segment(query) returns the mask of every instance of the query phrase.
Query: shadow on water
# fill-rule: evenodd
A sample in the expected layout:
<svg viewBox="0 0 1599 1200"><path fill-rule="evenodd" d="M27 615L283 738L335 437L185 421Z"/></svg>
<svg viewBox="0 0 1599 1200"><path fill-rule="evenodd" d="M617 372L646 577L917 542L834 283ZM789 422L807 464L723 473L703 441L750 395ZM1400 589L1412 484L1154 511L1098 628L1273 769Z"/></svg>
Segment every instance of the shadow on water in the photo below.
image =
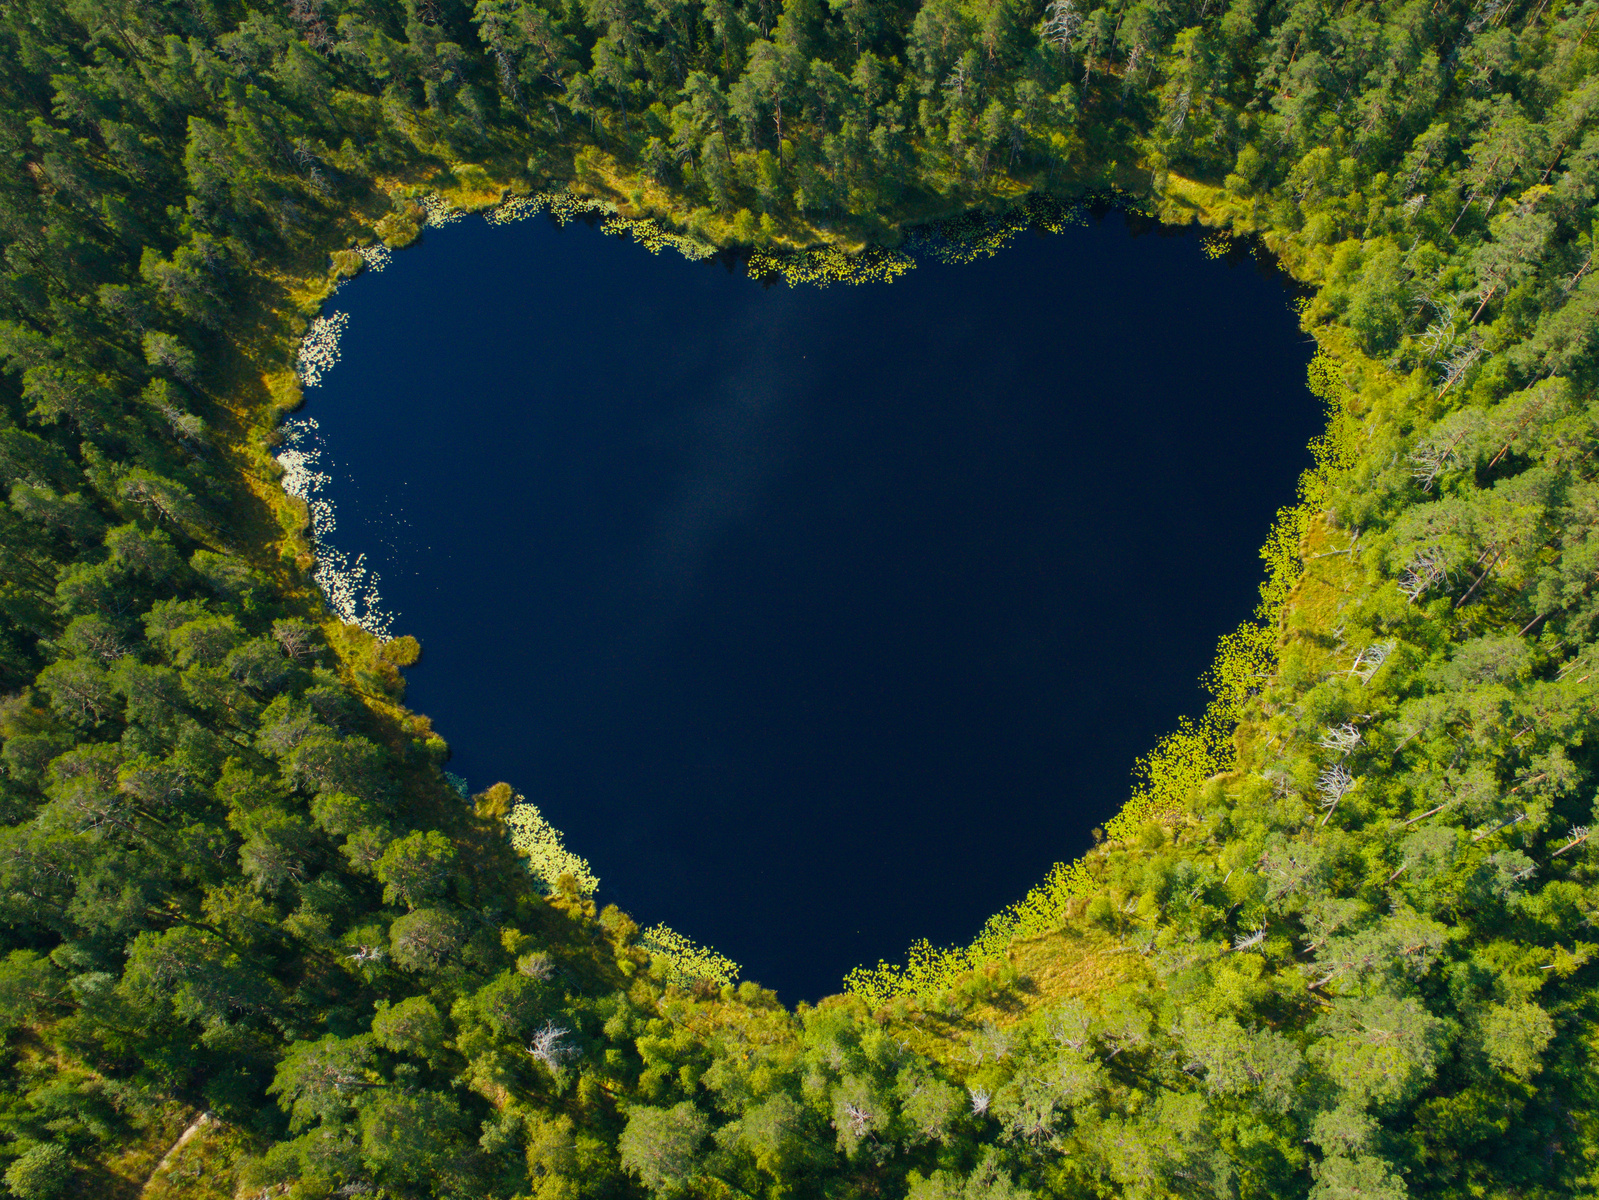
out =
<svg viewBox="0 0 1599 1200"><path fill-rule="evenodd" d="M457 224L346 287L330 306L351 313L340 362L305 408L324 434L342 549L367 553L399 631L421 638L426 658L410 673L408 703L431 716L475 790L503 778L535 801L602 878L601 898L714 946L791 1002L833 992L850 966L898 956L914 938L960 943L1088 839L1126 796L1134 759L1206 699L1196 684L1220 636L1250 614L1261 574L1258 552L1276 508L1291 501L1321 416L1303 381L1309 353L1280 280L1204 258L1197 237L1133 237L1115 213L965 267L926 264L891 284L822 288L759 287L730 262L689 264L581 226Z"/></svg>

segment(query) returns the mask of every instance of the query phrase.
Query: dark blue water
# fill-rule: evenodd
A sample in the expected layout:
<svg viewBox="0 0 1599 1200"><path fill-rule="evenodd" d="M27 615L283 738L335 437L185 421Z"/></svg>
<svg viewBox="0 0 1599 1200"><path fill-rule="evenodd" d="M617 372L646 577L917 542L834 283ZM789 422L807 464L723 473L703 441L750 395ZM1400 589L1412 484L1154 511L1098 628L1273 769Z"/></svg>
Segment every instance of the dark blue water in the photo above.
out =
<svg viewBox="0 0 1599 1200"><path fill-rule="evenodd" d="M888 286L764 289L736 268L659 256L585 226L462 224L431 232L382 274L356 279L332 305L352 314L340 364L310 399L335 467L340 547L368 553L401 631L424 643L407 702L431 716L475 791L502 778L533 799L602 878L601 898L716 947L790 1002L834 992L849 967L899 955L914 938L959 943L1089 839L1127 796L1133 760L1206 699L1196 684L1220 636L1250 614L1262 570L1258 554L1276 508L1290 501L1320 415L1303 382L1308 353L1282 285L1252 268L1205 260L1196 237L1135 236L1117 215L1058 236L1026 236L997 258L965 267L926 265Z"/></svg>

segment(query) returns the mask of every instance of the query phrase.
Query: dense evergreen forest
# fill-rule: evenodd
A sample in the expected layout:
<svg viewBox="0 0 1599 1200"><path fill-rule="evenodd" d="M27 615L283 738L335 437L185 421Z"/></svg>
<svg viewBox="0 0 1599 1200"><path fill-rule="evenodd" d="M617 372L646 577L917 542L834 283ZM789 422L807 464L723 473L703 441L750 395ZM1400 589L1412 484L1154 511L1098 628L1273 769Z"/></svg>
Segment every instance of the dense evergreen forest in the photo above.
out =
<svg viewBox="0 0 1599 1200"><path fill-rule="evenodd" d="M0 10L0 467L0 815L0 1175L10 1196L597 1197L605 1196L1228 1197L1576 1196L1598 1187L1593 728L1599 708L1595 218L1599 218L1599 3L1589 0L1029 0L338 0L12 0ZM276 488L269 446L278 416L298 401L295 347L331 284L362 266L353 246L414 239L438 194L467 205L565 188L703 245L741 245L799 264L807 246L882 254L915 226L1047 197L1117 194L1159 216L1251 236L1314 292L1303 313L1331 423L1321 471L1277 540L1267 626L1225 647L1215 682L1227 727L1176 747L1046 921L956 962L789 1012L758 987L683 978L616 909L598 912L572 877L541 887L506 839L507 787L463 801L441 774L445 743L400 703L414 641L380 641L331 619L312 585L303 513Z"/></svg>

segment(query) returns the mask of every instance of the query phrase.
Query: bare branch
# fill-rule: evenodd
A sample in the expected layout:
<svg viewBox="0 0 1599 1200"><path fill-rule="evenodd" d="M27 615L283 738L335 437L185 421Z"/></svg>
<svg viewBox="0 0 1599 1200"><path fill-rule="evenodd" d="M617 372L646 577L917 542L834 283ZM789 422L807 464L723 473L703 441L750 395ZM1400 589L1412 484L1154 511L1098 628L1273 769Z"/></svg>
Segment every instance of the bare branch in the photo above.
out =
<svg viewBox="0 0 1599 1200"><path fill-rule="evenodd" d="M1317 827L1324 825L1343 797L1355 787L1355 779L1342 763L1327 766L1320 774L1317 781L1317 790L1322 798L1321 804L1327 810Z"/></svg>
<svg viewBox="0 0 1599 1200"><path fill-rule="evenodd" d="M1346 722L1340 725L1326 729L1318 744L1321 748L1339 753L1345 759L1363 743L1363 736L1353 723Z"/></svg>
<svg viewBox="0 0 1599 1200"><path fill-rule="evenodd" d="M1434 546L1419 550L1402 573L1398 582L1399 589L1413 603L1426 591L1445 577L1447 573L1447 556L1441 547Z"/></svg>
<svg viewBox="0 0 1599 1200"><path fill-rule="evenodd" d="M1590 835L1590 828L1583 826L1572 827L1570 832L1573 836L1570 841L1552 854L1551 858L1558 857L1567 851L1585 842Z"/></svg>
<svg viewBox="0 0 1599 1200"><path fill-rule="evenodd" d="M565 1041L569 1034L569 1030L551 1021L533 1035L526 1048L527 1053L536 1060L542 1063L554 1074L559 1075L566 1062L577 1056L577 1050Z"/></svg>

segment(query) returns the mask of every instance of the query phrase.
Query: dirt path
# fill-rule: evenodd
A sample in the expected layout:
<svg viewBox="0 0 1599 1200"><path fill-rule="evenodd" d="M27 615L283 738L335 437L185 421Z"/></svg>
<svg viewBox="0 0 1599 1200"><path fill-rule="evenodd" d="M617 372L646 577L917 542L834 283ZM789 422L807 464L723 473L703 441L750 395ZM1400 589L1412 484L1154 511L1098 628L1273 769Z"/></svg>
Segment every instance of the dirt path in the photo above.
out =
<svg viewBox="0 0 1599 1200"><path fill-rule="evenodd" d="M174 1158L193 1136L212 1120L211 1115L203 1110L183 1132L152 1171L141 1189L141 1196L147 1191L151 1184L170 1164Z"/></svg>

